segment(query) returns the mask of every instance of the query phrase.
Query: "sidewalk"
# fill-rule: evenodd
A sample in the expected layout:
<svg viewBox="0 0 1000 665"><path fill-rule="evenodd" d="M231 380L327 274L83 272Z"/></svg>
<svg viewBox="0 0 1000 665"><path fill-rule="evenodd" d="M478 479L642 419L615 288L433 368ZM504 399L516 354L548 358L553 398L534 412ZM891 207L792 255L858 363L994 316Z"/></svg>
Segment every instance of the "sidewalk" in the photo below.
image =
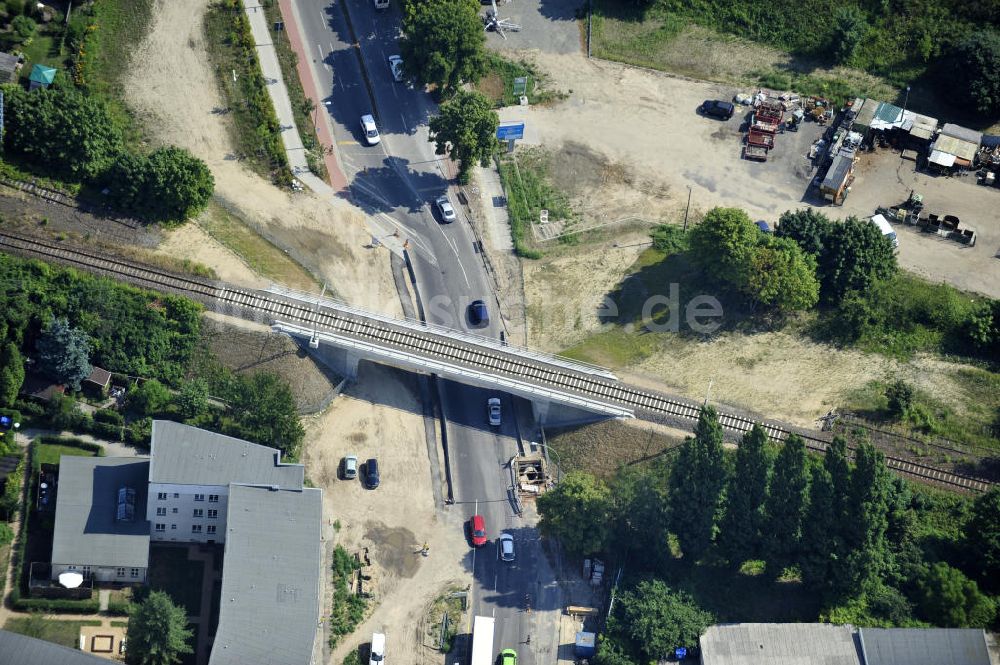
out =
<svg viewBox="0 0 1000 665"><path fill-rule="evenodd" d="M265 79L273 82L268 84L268 93L283 131L281 136L292 173L312 190L323 197L334 196L347 190L347 181L335 157L328 151L324 151L324 160L332 187L312 174L309 170L304 146L295 123L290 100L276 52L268 27L266 15L258 0L243 0L256 46L262 73ZM297 69L306 95L317 105L316 117L323 116L323 122L317 122L320 143L325 146L335 146L326 119L326 114L309 71L291 0L281 0L280 5L283 18L288 25L287 34L298 59Z"/></svg>

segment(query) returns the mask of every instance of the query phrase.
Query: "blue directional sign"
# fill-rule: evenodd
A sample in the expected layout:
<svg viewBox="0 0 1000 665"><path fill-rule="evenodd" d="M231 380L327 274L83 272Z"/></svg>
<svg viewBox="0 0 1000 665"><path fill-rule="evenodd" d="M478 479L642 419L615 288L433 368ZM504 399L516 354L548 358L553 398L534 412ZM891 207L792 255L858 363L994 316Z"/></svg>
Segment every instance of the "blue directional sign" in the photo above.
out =
<svg viewBox="0 0 1000 665"><path fill-rule="evenodd" d="M501 125L498 127L496 135L498 140L503 141L518 139L523 139L525 125L522 121L521 123L513 123Z"/></svg>

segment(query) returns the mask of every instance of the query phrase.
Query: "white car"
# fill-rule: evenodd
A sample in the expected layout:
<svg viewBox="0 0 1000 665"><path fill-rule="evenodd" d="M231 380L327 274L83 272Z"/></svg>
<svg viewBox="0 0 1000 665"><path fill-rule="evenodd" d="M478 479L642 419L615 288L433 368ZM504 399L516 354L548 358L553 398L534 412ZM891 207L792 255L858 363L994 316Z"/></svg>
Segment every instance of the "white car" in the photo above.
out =
<svg viewBox="0 0 1000 665"><path fill-rule="evenodd" d="M500 559L506 562L512 562L515 560L514 539L509 533L502 533L498 538L499 553Z"/></svg>
<svg viewBox="0 0 1000 665"><path fill-rule="evenodd" d="M488 414L489 424L492 426L501 426L501 400L495 397L488 400Z"/></svg>
<svg viewBox="0 0 1000 665"><path fill-rule="evenodd" d="M385 645L386 639L384 634L380 633L374 633L372 637L370 652L369 665L381 665L385 657Z"/></svg>
<svg viewBox="0 0 1000 665"><path fill-rule="evenodd" d="M368 114L362 116L360 121L363 134L369 146L373 146L380 143L380 135L376 126L375 121L372 115Z"/></svg>
<svg viewBox="0 0 1000 665"><path fill-rule="evenodd" d="M456 213L450 201L446 195L442 195L435 200L435 204L441 216L443 222L450 223L456 219Z"/></svg>
<svg viewBox="0 0 1000 665"><path fill-rule="evenodd" d="M390 55L388 58L388 63L393 79L397 82L402 82L404 78L403 61L400 55Z"/></svg>

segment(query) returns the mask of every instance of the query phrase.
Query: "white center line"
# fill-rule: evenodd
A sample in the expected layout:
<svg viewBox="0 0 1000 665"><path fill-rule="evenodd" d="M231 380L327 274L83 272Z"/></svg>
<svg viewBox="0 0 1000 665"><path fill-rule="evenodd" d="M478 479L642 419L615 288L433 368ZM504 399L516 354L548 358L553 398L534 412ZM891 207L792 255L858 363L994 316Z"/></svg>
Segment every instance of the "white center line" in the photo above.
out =
<svg viewBox="0 0 1000 665"><path fill-rule="evenodd" d="M320 44L317 43L317 48L319 55L320 61L324 60L324 53L321 48Z"/></svg>

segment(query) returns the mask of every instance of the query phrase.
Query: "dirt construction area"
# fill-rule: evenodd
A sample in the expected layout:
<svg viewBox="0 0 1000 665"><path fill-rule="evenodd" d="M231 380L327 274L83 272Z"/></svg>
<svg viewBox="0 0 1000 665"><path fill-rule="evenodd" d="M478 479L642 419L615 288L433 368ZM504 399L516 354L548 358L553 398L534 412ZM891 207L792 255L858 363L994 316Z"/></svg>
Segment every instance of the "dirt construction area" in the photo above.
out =
<svg viewBox="0 0 1000 665"><path fill-rule="evenodd" d="M779 134L767 163L742 160L741 113L726 122L699 116L695 110L706 99L731 99L736 88L683 79L573 54L560 55L533 51L521 53L534 61L548 77L550 87L570 93L568 99L547 107L512 107L500 110L501 120L526 122L524 145L539 144L556 151L566 143L578 145L645 178L662 182L669 192L675 217L683 211L690 186L692 210L704 210L719 205L745 208L753 218L773 221L784 211L809 205L807 190L813 174L807 155L810 143L822 133L815 123L805 123L799 132ZM852 191L844 207L823 206L823 211L834 218L873 214L876 206L902 203L913 188L924 194L926 210L956 215L978 231L979 240L973 249L906 230L900 233L900 264L920 274L996 297L1000 296L1000 221L993 212L1000 201L1000 190L976 187L973 178L936 178L913 172L913 162L902 162L896 153L884 151L863 157ZM609 221L620 217L612 206L604 212Z"/></svg>

